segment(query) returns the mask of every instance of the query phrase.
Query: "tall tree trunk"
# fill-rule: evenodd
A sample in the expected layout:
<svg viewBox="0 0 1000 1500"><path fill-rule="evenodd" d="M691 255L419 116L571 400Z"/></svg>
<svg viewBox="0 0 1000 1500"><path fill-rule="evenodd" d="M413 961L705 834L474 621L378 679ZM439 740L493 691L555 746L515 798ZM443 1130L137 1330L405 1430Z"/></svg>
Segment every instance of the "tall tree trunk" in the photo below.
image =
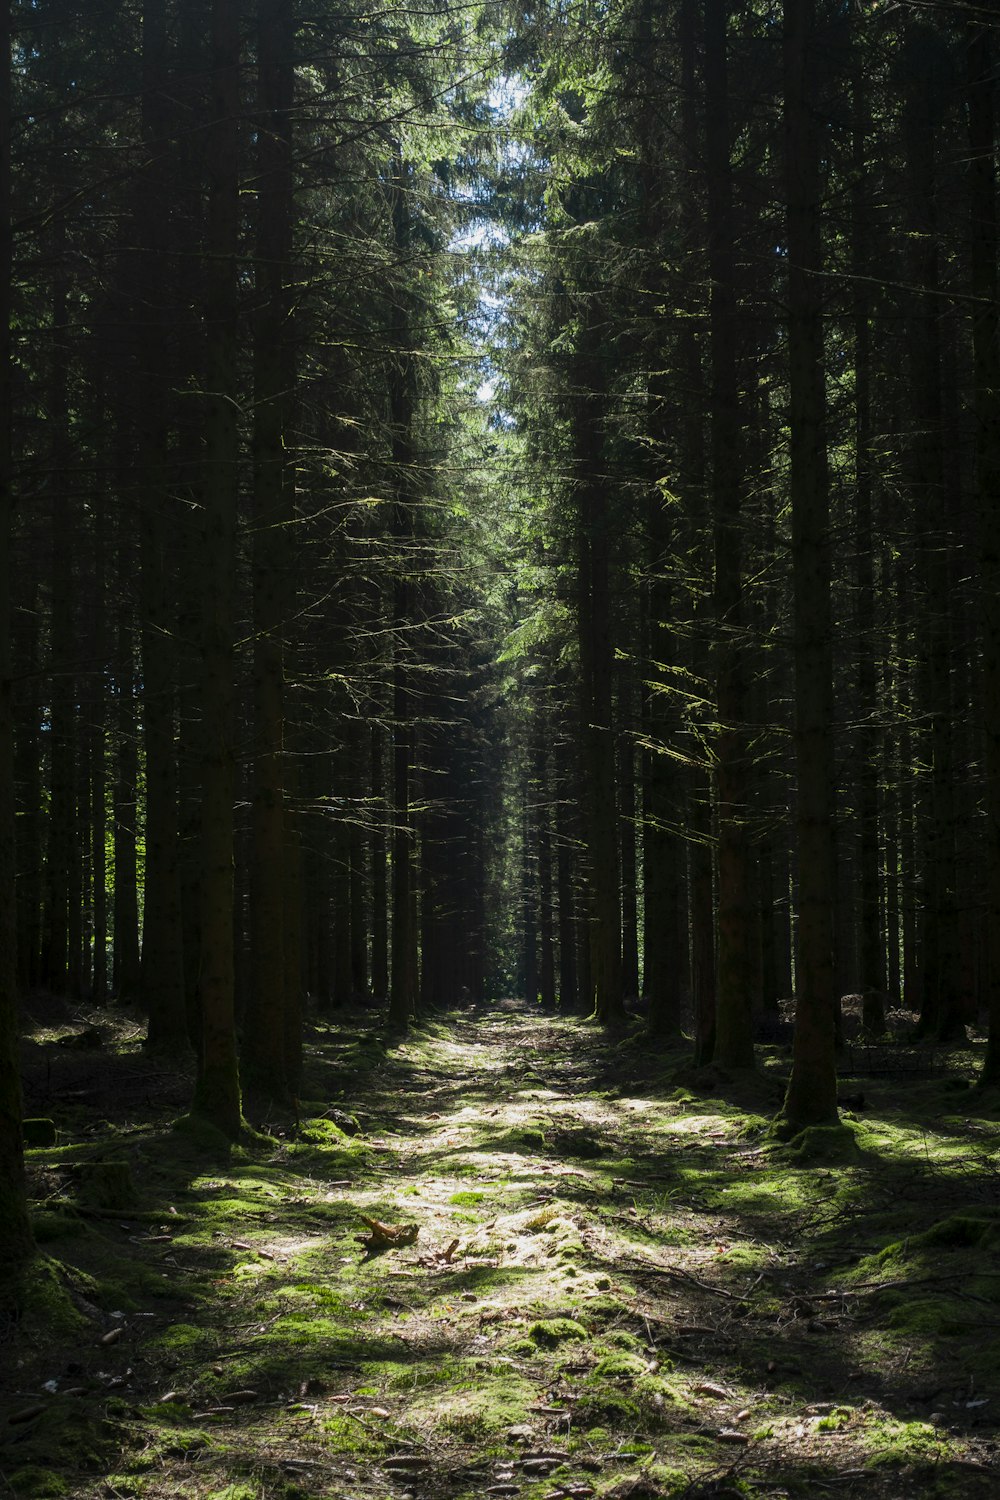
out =
<svg viewBox="0 0 1000 1500"><path fill-rule="evenodd" d="M146 814L142 962L142 990L148 1010L148 1041L152 1047L175 1050L187 1047L178 836L178 790L176 730L176 624L173 600L176 591L170 560L170 539L176 531L176 518L169 514L167 395L163 364L168 327L163 300L167 278L164 257L159 253L160 221L168 181L163 166L167 149L167 20L165 0L145 0L143 15L143 85L142 128L146 164L140 184L135 255L141 258L136 267L132 314L137 332L138 384L136 422L142 492L139 503L141 574L143 697L146 761Z"/></svg>
<svg viewBox="0 0 1000 1500"><path fill-rule="evenodd" d="M532 814L531 777L529 772L525 778L522 815L521 889L522 923L522 945L521 976L523 997L532 1008L538 1002L538 984L537 901L535 826Z"/></svg>
<svg viewBox="0 0 1000 1500"><path fill-rule="evenodd" d="M14 750L10 604L12 577L13 496L11 406L13 392L11 326L12 246L10 190L11 44L10 6L0 10L0 1267L8 1271L29 1256L32 1236L27 1212L23 1160L21 1091L18 1058L16 971Z"/></svg>
<svg viewBox="0 0 1000 1500"><path fill-rule="evenodd" d="M576 360L573 422L577 542L577 618L581 681L581 757L588 892L592 991L586 996L598 1021L612 1025L624 1018L622 976L620 876L613 701L613 646L610 583L612 522L603 467L603 426L605 418L605 382L593 309L586 308L582 347Z"/></svg>
<svg viewBox="0 0 1000 1500"><path fill-rule="evenodd" d="M91 863L93 898L92 928L93 940L93 956L91 980L91 999L96 1006L105 1006L108 996L107 938L108 931L106 838L107 834L107 780L106 739L108 731L108 699L105 685L108 656L106 617L107 578L107 492L103 489L94 497L95 533L95 589L92 601L92 639L98 678L90 724L91 830Z"/></svg>
<svg viewBox="0 0 1000 1500"><path fill-rule="evenodd" d="M287 1091L285 1057L285 768L284 639L288 626L288 557L295 502L295 467L289 448L289 408L294 379L290 329L293 207L292 114L294 87L294 22L292 0L257 0L258 103L257 282L258 300L254 328L254 529L253 566L254 654L253 660L254 750L251 820L251 981L243 1037L244 1069L275 1098Z"/></svg>
<svg viewBox="0 0 1000 1500"><path fill-rule="evenodd" d="M375 999L387 999L389 990L389 948L387 858L387 828L388 810L385 792L385 731L379 717L380 710L376 709L371 728L371 798L373 817L370 845L372 892L372 950L371 954L372 994Z"/></svg>
<svg viewBox="0 0 1000 1500"><path fill-rule="evenodd" d="M962 1030L956 987L955 831L951 651L951 520L947 501L943 411L936 118L935 102L944 84L939 75L939 33L916 25L907 37L909 95L904 112L909 196L909 280L917 288L908 338L914 431L908 445L917 537L917 575L924 614L916 629L918 688L929 727L926 736L930 767L921 826L925 852L924 959L919 1033L946 1040Z"/></svg>
<svg viewBox="0 0 1000 1500"><path fill-rule="evenodd" d="M238 153L240 0L212 0L211 123L205 142L209 190L207 238L206 373L205 450L201 690L203 751L201 811L200 940L200 993L202 1036L194 1108L234 1140L243 1126L236 1049L234 971L234 733L233 606L239 461L237 316L238 306L237 254L240 222Z"/></svg>
<svg viewBox="0 0 1000 1500"><path fill-rule="evenodd" d="M556 881L558 904L559 975L558 980L559 1004L562 1011L569 1013L575 1012L579 1004L578 983L574 870L571 804L571 752L565 741L557 737L555 753L555 794L556 800L555 831L557 851L556 858Z"/></svg>
<svg viewBox="0 0 1000 1500"><path fill-rule="evenodd" d="M138 732L135 697L135 648L131 580L134 574L134 550L129 516L121 506L118 518L117 556L118 588L115 665L116 757L114 794L114 901L113 914L114 948L113 987L118 997L133 999L139 989L141 969L139 940L137 827L139 767Z"/></svg>
<svg viewBox="0 0 1000 1500"><path fill-rule="evenodd" d="M791 1074L784 1106L784 1128L791 1131L837 1119L833 961L833 726L831 578L828 469L826 451L822 287L819 49L815 20L815 0L784 0L785 178L787 210L790 473L793 565L795 694L795 754L798 785L797 821L799 911L796 974L796 1020Z"/></svg>
<svg viewBox="0 0 1000 1500"><path fill-rule="evenodd" d="M638 997L640 989L639 970L639 941L637 868L635 734L632 704L631 664L619 675L619 696L622 730L618 737L619 790L619 827L621 870L622 945L622 994L633 999Z"/></svg>
<svg viewBox="0 0 1000 1500"><path fill-rule="evenodd" d="M50 629L50 777L43 950L43 982L54 994L67 995L70 991L70 945L71 860L77 837L75 769L76 749L76 700L75 661L77 653L74 589L73 556L76 537L70 497L69 370L68 283L61 263L56 270L52 314L53 334L52 361L49 377L49 424L52 435L55 480L51 516L52 594ZM65 253L65 227L58 230L55 254L61 258Z"/></svg>
<svg viewBox="0 0 1000 1500"><path fill-rule="evenodd" d="M19 609L12 624L13 656L18 663L22 680L16 699L16 748L15 765L16 785L19 793L16 819L18 934L19 954L18 975L21 988L30 992L40 984L41 963L44 855L43 850L43 822L44 738L41 729L43 715L39 609L40 587L36 566L29 566Z"/></svg>
<svg viewBox="0 0 1000 1500"><path fill-rule="evenodd" d="M540 944L539 988L541 1005L546 1010L555 1009L556 991L551 833L551 792L548 757L544 744L538 741L535 750L536 811L538 862Z"/></svg>
<svg viewBox="0 0 1000 1500"><path fill-rule="evenodd" d="M858 638L858 795L857 814L860 827L860 982L863 995L862 1028L872 1036L884 1032L885 963L880 912L878 771L880 762L880 735L877 725L878 706L877 657L874 628L875 570L872 512L874 466L872 431L872 378L870 207L871 180L866 148L870 122L863 38L855 36L853 55L853 170L851 211L852 227L851 267L854 280L855 478L856 618Z"/></svg>
<svg viewBox="0 0 1000 1500"><path fill-rule="evenodd" d="M415 480L413 441L414 398L412 337L405 290L401 287L396 294L391 327L392 342L389 393L393 474L396 497L393 521L393 535L397 550L393 595L394 656L393 660L392 839L392 918L389 1023L396 1030L407 1027L417 999L412 952L416 936L412 929L414 838L410 808L411 772L414 765L411 678L412 643L407 629L412 625L413 599L408 575L412 565L414 519L410 499ZM411 230L406 192L406 175L401 153L397 146L392 208L395 252L401 267L409 244Z"/></svg>
<svg viewBox="0 0 1000 1500"><path fill-rule="evenodd" d="M975 387L974 402L980 545L980 603L982 623L981 712L986 768L986 966L989 1037L981 1082L1000 1083L1000 433L997 422L997 403L1000 398L1000 316L998 312L996 166L996 86L995 79L996 51L993 28L986 25L970 25L968 55L969 202L971 223L972 321ZM997 10L995 0L988 0L989 19L995 22Z"/></svg>
<svg viewBox="0 0 1000 1500"><path fill-rule="evenodd" d="M736 344L735 244L726 34L729 0L707 0L705 11L705 128L708 186L708 229L710 293L709 321L711 360L710 410L714 539L715 680L719 727L714 747L719 875L715 1061L725 1068L753 1067L747 817L747 733L742 638L742 511L744 434L742 430Z"/></svg>

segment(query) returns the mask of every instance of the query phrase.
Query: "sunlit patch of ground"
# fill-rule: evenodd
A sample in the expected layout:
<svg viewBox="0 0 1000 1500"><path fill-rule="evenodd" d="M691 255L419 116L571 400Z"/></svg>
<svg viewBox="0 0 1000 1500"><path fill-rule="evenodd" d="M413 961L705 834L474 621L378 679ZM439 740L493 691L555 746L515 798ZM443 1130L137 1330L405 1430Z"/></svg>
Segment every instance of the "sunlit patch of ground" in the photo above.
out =
<svg viewBox="0 0 1000 1500"><path fill-rule="evenodd" d="M146 1117L32 1155L47 1246L62 1264L45 1305L47 1333L20 1348L0 1406L0 1473L12 1494L251 1500L461 1500L488 1494L519 1500L703 1496L988 1497L1000 1494L995 1445L1000 1389L982 1330L1000 1319L1000 1279L990 1279L1000 1129L989 1119L963 1122L944 1086L923 1085L914 1116L903 1093L876 1084L857 1121L857 1154L831 1167L766 1142L768 1083L730 1103L716 1081L711 1098L677 1088L672 1061L624 1041L610 1062L601 1034L582 1021L536 1017L514 1006L435 1020L389 1051L373 1035L324 1022L315 1037L302 1121L268 1119L282 1134L217 1159ZM132 1166L138 1214L81 1215L64 1163L110 1147ZM326 1116L325 1088L364 1128L349 1138ZM392 1248L367 1250L372 1221L386 1226Z"/></svg>

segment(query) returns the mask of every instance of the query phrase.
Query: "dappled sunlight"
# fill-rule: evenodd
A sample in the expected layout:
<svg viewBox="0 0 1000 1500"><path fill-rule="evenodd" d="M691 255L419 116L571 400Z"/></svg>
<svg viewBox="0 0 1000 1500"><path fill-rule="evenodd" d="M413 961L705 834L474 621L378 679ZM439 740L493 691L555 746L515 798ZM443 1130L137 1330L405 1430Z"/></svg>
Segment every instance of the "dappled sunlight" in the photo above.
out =
<svg viewBox="0 0 1000 1500"><path fill-rule="evenodd" d="M1000 1282L987 1269L994 1242L995 1161L1000 1129L981 1119L963 1130L944 1092L935 1117L924 1092L920 1125L874 1090L849 1139L853 1155L834 1167L771 1140L751 1088L741 1104L678 1090L666 1065L627 1053L602 1062L596 1033L583 1022L551 1021L506 1009L500 1022L474 1012L439 1020L386 1050L375 1036L323 1024L311 1054L306 1106L275 1135L221 1151L215 1138L138 1124L120 1131L120 1153L133 1164L141 1213L133 1225L78 1216L62 1175L88 1148L33 1153L49 1196L46 1219L90 1306L119 1309L120 1340L94 1358L122 1390L117 1493L167 1500L198 1476L197 1494L219 1493L250 1476L260 1495L321 1494L376 1500L420 1493L442 1500L498 1495L613 1494L640 1475L656 1475L657 1495L737 1472L748 1496L796 1493L794 1476L809 1473L853 1500L897 1500L891 1477L902 1472L977 1475L991 1462L980 1438L992 1413L994 1371L978 1330L1000 1316ZM322 1103L323 1079L336 1077L336 1106Z"/></svg>

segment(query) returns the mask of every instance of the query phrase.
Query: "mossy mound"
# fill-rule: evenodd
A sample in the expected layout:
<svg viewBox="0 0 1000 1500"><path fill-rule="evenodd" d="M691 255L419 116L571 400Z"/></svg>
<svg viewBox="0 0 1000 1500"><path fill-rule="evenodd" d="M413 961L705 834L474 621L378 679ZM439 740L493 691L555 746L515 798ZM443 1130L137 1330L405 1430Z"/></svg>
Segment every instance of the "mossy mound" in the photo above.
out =
<svg viewBox="0 0 1000 1500"><path fill-rule="evenodd" d="M39 1255L21 1270L13 1296L21 1317L20 1334L27 1344L59 1338L74 1339L89 1332L92 1326L84 1307L93 1312L92 1301L97 1289L91 1279L55 1260Z"/></svg>
<svg viewBox="0 0 1000 1500"><path fill-rule="evenodd" d="M30 1500L52 1500L70 1493L69 1484L66 1479L50 1469L30 1465L21 1468L5 1476L5 1483L11 1493L18 1496L30 1497Z"/></svg>
<svg viewBox="0 0 1000 1500"><path fill-rule="evenodd" d="M567 1340L586 1340L588 1336L587 1330L577 1320L567 1317L559 1317L535 1321L528 1330L528 1335L539 1348L554 1349Z"/></svg>
<svg viewBox="0 0 1000 1500"><path fill-rule="evenodd" d="M955 1252L955 1261L947 1266L948 1271L958 1271L967 1259L961 1252L975 1252L981 1256L984 1251L995 1252L1000 1240L1000 1221L992 1217L957 1214L935 1222L924 1231L890 1243L875 1255L867 1257L859 1263L858 1276L871 1277L887 1270L899 1273L916 1261L922 1269L931 1260L942 1270L946 1269L941 1260L941 1252ZM969 1260L968 1270L974 1274L976 1269L975 1256Z"/></svg>
<svg viewBox="0 0 1000 1500"><path fill-rule="evenodd" d="M22 1125L23 1142L26 1149L44 1149L56 1145L57 1133L55 1123L51 1118L43 1117L25 1118Z"/></svg>
<svg viewBox="0 0 1000 1500"><path fill-rule="evenodd" d="M853 1122L811 1126L793 1135L789 1135L787 1122L779 1120L772 1129L772 1138L784 1143L786 1155L794 1165L827 1164L854 1164L861 1159L861 1146L858 1129Z"/></svg>
<svg viewBox="0 0 1000 1500"><path fill-rule="evenodd" d="M580 1429L622 1427L628 1429L633 1428L639 1423L641 1416L640 1403L629 1393L615 1387L603 1385L583 1390L574 1404L574 1426Z"/></svg>
<svg viewBox="0 0 1000 1500"><path fill-rule="evenodd" d="M81 1219L74 1205L68 1203L50 1206L47 1210L39 1208L32 1211L31 1218L32 1228L36 1244L41 1245L91 1234L91 1228Z"/></svg>
<svg viewBox="0 0 1000 1500"><path fill-rule="evenodd" d="M319 1145L328 1145L342 1148L349 1147L350 1139L343 1129L331 1119L323 1117L302 1120L296 1138L303 1143Z"/></svg>
<svg viewBox="0 0 1000 1500"><path fill-rule="evenodd" d="M890 1308L887 1321L890 1327L899 1332L930 1339L957 1336L970 1332L975 1325L977 1315L967 1310L964 1315L948 1298L922 1297L914 1299L903 1297Z"/></svg>
<svg viewBox="0 0 1000 1500"><path fill-rule="evenodd" d="M630 1383L644 1376L647 1372L646 1362L636 1355L622 1350L603 1357L595 1367L592 1378Z"/></svg>
<svg viewBox="0 0 1000 1500"><path fill-rule="evenodd" d="M487 1149L495 1151L516 1153L536 1151L544 1151L547 1147L547 1139L543 1126L529 1125L510 1129L495 1136L482 1143L481 1149Z"/></svg>
<svg viewBox="0 0 1000 1500"><path fill-rule="evenodd" d="M232 1143L225 1134L203 1117L194 1113L181 1116L173 1122L172 1130L193 1153L202 1154L221 1162L228 1162L232 1154Z"/></svg>

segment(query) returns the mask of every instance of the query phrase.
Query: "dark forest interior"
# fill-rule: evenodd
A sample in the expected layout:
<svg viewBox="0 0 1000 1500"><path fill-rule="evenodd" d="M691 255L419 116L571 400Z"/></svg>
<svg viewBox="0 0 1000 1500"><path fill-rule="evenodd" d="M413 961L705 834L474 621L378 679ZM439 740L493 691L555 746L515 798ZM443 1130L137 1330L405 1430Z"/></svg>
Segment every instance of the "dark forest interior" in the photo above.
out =
<svg viewBox="0 0 1000 1500"><path fill-rule="evenodd" d="M3 8L0 172L0 1309L0 1485L16 1495L265 1497L645 1497L998 1495L994 1333L1000 1318L1000 355L996 155L1000 4L842 0L441 0L368 8L337 0L13 0ZM230 1380L225 1329L279 1330Z"/></svg>

